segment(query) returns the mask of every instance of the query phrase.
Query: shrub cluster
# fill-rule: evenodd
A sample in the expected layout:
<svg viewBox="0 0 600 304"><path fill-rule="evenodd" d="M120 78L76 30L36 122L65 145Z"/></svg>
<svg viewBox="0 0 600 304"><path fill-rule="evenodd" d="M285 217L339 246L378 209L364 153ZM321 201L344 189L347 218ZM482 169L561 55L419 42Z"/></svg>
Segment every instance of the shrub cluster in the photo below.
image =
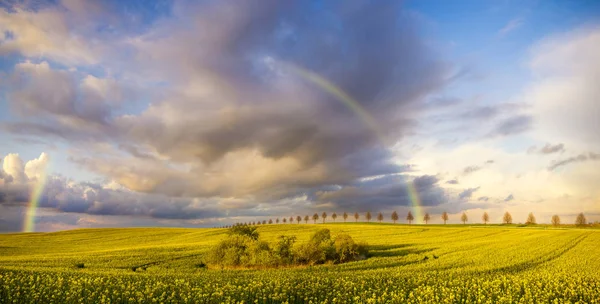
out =
<svg viewBox="0 0 600 304"><path fill-rule="evenodd" d="M209 264L221 267L247 267L251 268L262 267L272 267L302 265L312 265L328 263L343 263L366 258L368 251L366 243L355 243L351 236L347 234L339 234L332 239L329 229L320 229L312 236L308 242L301 244L296 244L296 237L281 235L273 246L265 241L260 240L256 228L244 225L240 225L230 228L228 237L220 242L207 253L204 260Z"/></svg>

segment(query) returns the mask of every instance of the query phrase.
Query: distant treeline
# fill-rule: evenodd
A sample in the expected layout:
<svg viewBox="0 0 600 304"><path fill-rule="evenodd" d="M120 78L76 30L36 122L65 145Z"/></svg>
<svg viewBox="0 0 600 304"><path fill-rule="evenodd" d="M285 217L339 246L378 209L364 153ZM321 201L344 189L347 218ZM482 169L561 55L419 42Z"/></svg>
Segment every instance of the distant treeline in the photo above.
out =
<svg viewBox="0 0 600 304"><path fill-rule="evenodd" d="M324 224L328 217L328 213L324 212L320 215L316 212L312 216L306 215L304 217L300 216L278 219L280 218L266 220L238 223L231 225L222 226L222 228L230 228L234 226L245 225L259 225L287 223L291 224L295 222L299 224L303 221L307 223L311 220L316 224L320 219ZM574 224L579 227L582 227L588 225L587 219L583 213L579 213L577 216ZM508 212L504 213L502 223L505 224L512 224L513 220L512 215ZM530 212L525 222L526 225L533 225L537 224L534 214ZM554 226L559 226L562 224L559 215L554 214L551 218L551 224ZM411 211L409 211L406 217L406 221L411 225L415 219ZM490 217L488 213L484 212L481 219L484 224L490 223ZM400 220L398 213L395 211L391 213L391 220L395 223ZM468 216L464 211L460 218L461 222L465 225L468 221ZM369 211L364 214L364 218L368 223L373 219L372 215ZM431 219L430 213L425 213L423 217L423 221L426 225ZM449 220L449 216L447 212L442 212L441 217L445 224ZM384 221L384 217L383 213L379 212L376 217L376 221L380 222ZM341 216L344 222L346 222L350 216L346 211ZM357 223L361 217L359 213L355 212L352 216ZM334 212L330 216L334 223L337 221L338 215Z"/></svg>

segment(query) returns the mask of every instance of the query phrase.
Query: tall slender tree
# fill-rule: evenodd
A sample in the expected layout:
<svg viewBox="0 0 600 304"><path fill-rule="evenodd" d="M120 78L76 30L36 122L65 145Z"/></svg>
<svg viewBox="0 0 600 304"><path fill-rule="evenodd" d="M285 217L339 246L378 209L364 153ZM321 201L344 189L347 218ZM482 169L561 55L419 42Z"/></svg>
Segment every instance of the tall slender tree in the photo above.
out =
<svg viewBox="0 0 600 304"><path fill-rule="evenodd" d="M290 224L293 224L294 219L293 216L290 216L289 221Z"/></svg>
<svg viewBox="0 0 600 304"><path fill-rule="evenodd" d="M379 222L381 223L383 219L384 218L382 213L380 212L379 211L377 218L378 222Z"/></svg>
<svg viewBox="0 0 600 304"><path fill-rule="evenodd" d="M429 213L426 213L424 216L424 221L426 225L430 219L431 219Z"/></svg>
<svg viewBox="0 0 600 304"><path fill-rule="evenodd" d="M445 212L443 212L441 217L444 222L445 225L446 223L449 218L448 213L444 211Z"/></svg>
<svg viewBox="0 0 600 304"><path fill-rule="evenodd" d="M331 216L334 222L335 223L337 216L338 215L334 212Z"/></svg>
<svg viewBox="0 0 600 304"><path fill-rule="evenodd" d="M367 212L365 216L365 217L367 220L367 222L371 222L370 221L372 217L370 212Z"/></svg>
<svg viewBox="0 0 600 304"><path fill-rule="evenodd" d="M509 212L505 212L504 216L503 217L503 223L506 224L512 224L512 217L510 213Z"/></svg>
<svg viewBox="0 0 600 304"><path fill-rule="evenodd" d="M553 226L559 226L560 224L560 217L557 215L553 215L551 219L551 222Z"/></svg>
<svg viewBox="0 0 600 304"><path fill-rule="evenodd" d="M346 222L346 221L348 217L348 216L347 212L344 212L343 215L344 222Z"/></svg>
<svg viewBox="0 0 600 304"><path fill-rule="evenodd" d="M534 213L529 213L528 218L527 216L526 224L530 225L532 224L536 224L536 220L534 215L532 214Z"/></svg>
<svg viewBox="0 0 600 304"><path fill-rule="evenodd" d="M462 224L466 224L466 223L468 219L468 218L465 212L463 212L463 214L461 216L461 221L464 223Z"/></svg>
<svg viewBox="0 0 600 304"><path fill-rule="evenodd" d="M414 219L414 216L413 216L411 211L409 211L407 215L406 219L409 223L410 225Z"/></svg>
<svg viewBox="0 0 600 304"><path fill-rule="evenodd" d="M302 218L301 216L297 216L296 219L297 223L299 224L301 222Z"/></svg>
<svg viewBox="0 0 600 304"><path fill-rule="evenodd" d="M355 221L356 222L357 222L359 218L359 215L356 211L354 215Z"/></svg>
<svg viewBox="0 0 600 304"><path fill-rule="evenodd" d="M309 217L307 214L304 218L304 219L306 225L309 219Z"/></svg>
<svg viewBox="0 0 600 304"><path fill-rule="evenodd" d="M279 219L278 217L275 222L278 224L280 220ZM284 219L285 221L285 218Z"/></svg>
<svg viewBox="0 0 600 304"><path fill-rule="evenodd" d="M398 222L399 217L396 211L393 211L392 216L391 214L391 218L394 224L396 223L397 220Z"/></svg>
<svg viewBox="0 0 600 304"><path fill-rule="evenodd" d="M327 216L327 213L325 212L323 212L321 216L322 216L322 220L324 224Z"/></svg>
<svg viewBox="0 0 600 304"><path fill-rule="evenodd" d="M587 223L587 221L583 213L579 213L576 218L575 225L578 226L585 226Z"/></svg>
<svg viewBox="0 0 600 304"><path fill-rule="evenodd" d="M314 214L312 218L315 224L316 224L316 222L319 218L319 217L318 213L314 213Z"/></svg>
<svg viewBox="0 0 600 304"><path fill-rule="evenodd" d="M489 223L489 216L487 212L484 212L482 218L482 219L485 225L486 224L487 224L488 221Z"/></svg>

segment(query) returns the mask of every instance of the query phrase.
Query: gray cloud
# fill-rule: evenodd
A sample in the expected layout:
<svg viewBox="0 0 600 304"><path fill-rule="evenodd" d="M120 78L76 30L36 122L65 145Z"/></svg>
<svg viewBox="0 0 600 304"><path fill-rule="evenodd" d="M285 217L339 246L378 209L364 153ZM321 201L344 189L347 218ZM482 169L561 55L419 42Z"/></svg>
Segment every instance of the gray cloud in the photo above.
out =
<svg viewBox="0 0 600 304"><path fill-rule="evenodd" d="M506 202L514 200L514 198L513 194L511 194L505 198L504 201Z"/></svg>
<svg viewBox="0 0 600 304"><path fill-rule="evenodd" d="M478 201L483 201L487 202L489 199L489 197L485 196L481 197L480 198L479 196Z"/></svg>
<svg viewBox="0 0 600 304"><path fill-rule="evenodd" d="M517 134L524 132L528 130L532 127L533 120L531 116L527 115L518 115L513 117L506 119L502 121L497 125L495 127L491 133L492 136L507 136Z"/></svg>
<svg viewBox="0 0 600 304"><path fill-rule="evenodd" d="M475 192L478 190L479 190L480 187L475 187L477 188L470 188L466 189L460 193L459 192L459 196L458 194L459 199L465 199L470 198L473 194Z"/></svg>
<svg viewBox="0 0 600 304"><path fill-rule="evenodd" d="M591 152L587 154L582 154L572 157L560 160L556 160L552 162L552 164L547 169L551 171L559 167L567 165L573 163L589 161L593 161L600 160L600 154L596 154L596 153Z"/></svg>
<svg viewBox="0 0 600 304"><path fill-rule="evenodd" d="M565 148L564 144L561 143L553 145L548 143L542 147L538 149L534 146L530 147L527 151L527 153L531 154L536 153L543 154L547 154L560 153L565 152Z"/></svg>
<svg viewBox="0 0 600 304"><path fill-rule="evenodd" d="M482 168L479 166L469 166L463 169L463 173L464 175L468 175L477 171L481 170Z"/></svg>
<svg viewBox="0 0 600 304"><path fill-rule="evenodd" d="M454 179L446 181L446 184L451 184L455 185L460 183L459 182L457 179Z"/></svg>

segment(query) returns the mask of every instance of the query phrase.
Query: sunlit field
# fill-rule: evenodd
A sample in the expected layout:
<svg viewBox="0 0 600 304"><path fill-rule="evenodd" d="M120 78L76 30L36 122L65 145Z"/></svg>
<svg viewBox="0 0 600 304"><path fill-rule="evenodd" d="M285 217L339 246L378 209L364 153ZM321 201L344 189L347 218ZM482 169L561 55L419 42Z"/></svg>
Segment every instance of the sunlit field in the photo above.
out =
<svg viewBox="0 0 600 304"><path fill-rule="evenodd" d="M0 234L0 303L286 303L534 303L600 303L600 230L538 226L526 227L490 225L417 225L348 223L310 225L298 224L263 225L258 228L261 239L273 243L279 235L296 235L299 241L306 241L318 228L329 228L333 235L343 232L350 234L355 240L368 242L370 251L368 259L344 264L272 269L213 269L204 265L203 256L210 247L226 237L227 229L128 228L120 229L87 229L50 233Z"/></svg>

